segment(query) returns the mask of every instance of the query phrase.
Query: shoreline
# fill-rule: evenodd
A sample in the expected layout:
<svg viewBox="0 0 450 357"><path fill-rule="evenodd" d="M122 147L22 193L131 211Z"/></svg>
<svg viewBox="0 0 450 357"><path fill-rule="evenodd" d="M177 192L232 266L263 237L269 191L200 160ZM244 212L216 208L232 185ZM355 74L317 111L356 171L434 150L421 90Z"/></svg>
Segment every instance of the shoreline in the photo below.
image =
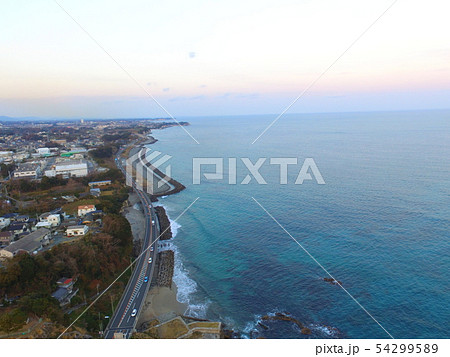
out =
<svg viewBox="0 0 450 357"><path fill-rule="evenodd" d="M149 282L151 285L142 307L136 327L137 332L135 338L223 338L224 334L223 325L220 321L210 321L199 317L195 312L193 316L185 316L192 313L189 298L184 302L178 301L180 290L174 280L182 276L196 285L195 281L186 276L180 260L177 256L179 252L172 240L175 236L177 227L173 227L175 222L168 216L166 206L161 202L155 208L162 232L167 231L159 240L165 247L158 249L156 262L158 271ZM128 205L122 212L131 224L134 244L134 253L140 254L144 232L142 224L144 217L141 204L135 192L129 194ZM157 197L170 195L183 191L186 187L171 177L170 182L174 184L175 188L163 194L150 194L151 202L159 202ZM148 137L129 146L128 154L132 154L133 151L140 150L146 145L150 145L158 141L150 134ZM172 329L174 324L185 331L180 335L174 335Z"/></svg>

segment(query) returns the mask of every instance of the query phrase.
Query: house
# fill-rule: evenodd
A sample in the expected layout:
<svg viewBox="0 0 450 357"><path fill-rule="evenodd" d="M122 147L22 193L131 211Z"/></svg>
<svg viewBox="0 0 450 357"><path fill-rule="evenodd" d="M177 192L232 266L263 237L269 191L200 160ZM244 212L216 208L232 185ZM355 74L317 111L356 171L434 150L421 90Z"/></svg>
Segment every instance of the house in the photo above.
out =
<svg viewBox="0 0 450 357"><path fill-rule="evenodd" d="M43 228L41 228L31 233L30 233L19 240L11 243L10 245L5 248L0 250L0 258L11 258L16 255L20 253L26 253L31 254L35 252L40 250L48 241L50 233L50 230Z"/></svg>
<svg viewBox="0 0 450 357"><path fill-rule="evenodd" d="M0 232L0 246L7 246L10 244L14 237L13 233L6 231L4 232Z"/></svg>
<svg viewBox="0 0 450 357"><path fill-rule="evenodd" d="M41 223L45 222L50 224L51 227L55 227L59 226L61 222L61 218L59 214L53 214L49 212L45 213L44 213L39 216L39 220Z"/></svg>
<svg viewBox="0 0 450 357"><path fill-rule="evenodd" d="M96 209L95 205L81 205L83 206L78 206L78 216L83 216L90 212L96 211Z"/></svg>
<svg viewBox="0 0 450 357"><path fill-rule="evenodd" d="M5 229L10 232L14 235L16 236L27 231L27 224L23 223L15 223L11 224Z"/></svg>
<svg viewBox="0 0 450 357"><path fill-rule="evenodd" d="M66 277L62 278L57 281L58 289L54 292L53 292L51 296L59 301L61 307L62 306L69 304L71 300L76 294L78 291L78 289L74 290L73 288L75 281L74 279L70 278L64 278Z"/></svg>
<svg viewBox="0 0 450 357"><path fill-rule="evenodd" d="M83 218L82 223L85 224L91 224L95 221L94 220L92 212L90 212L86 214Z"/></svg>
<svg viewBox="0 0 450 357"><path fill-rule="evenodd" d="M35 227L38 228L44 228L51 229L52 227L51 223L47 222L43 221L45 222L38 222Z"/></svg>
<svg viewBox="0 0 450 357"><path fill-rule="evenodd" d="M71 226L67 227L66 234L68 237L79 236L83 236L87 233L89 229L88 226L84 225L73 225L75 226Z"/></svg>
<svg viewBox="0 0 450 357"><path fill-rule="evenodd" d="M19 215L14 218L14 222L21 223L27 223L29 221L30 217L27 215Z"/></svg>
<svg viewBox="0 0 450 357"><path fill-rule="evenodd" d="M12 221L8 218L2 217L0 217L0 230L8 226L11 222Z"/></svg>
<svg viewBox="0 0 450 357"><path fill-rule="evenodd" d="M19 166L14 172L14 177L17 178L25 178L36 179L41 173L41 169L39 164L29 163L25 163L20 165Z"/></svg>
<svg viewBox="0 0 450 357"><path fill-rule="evenodd" d="M90 190L90 194L95 197L99 197L101 194L101 192L100 188L91 188Z"/></svg>

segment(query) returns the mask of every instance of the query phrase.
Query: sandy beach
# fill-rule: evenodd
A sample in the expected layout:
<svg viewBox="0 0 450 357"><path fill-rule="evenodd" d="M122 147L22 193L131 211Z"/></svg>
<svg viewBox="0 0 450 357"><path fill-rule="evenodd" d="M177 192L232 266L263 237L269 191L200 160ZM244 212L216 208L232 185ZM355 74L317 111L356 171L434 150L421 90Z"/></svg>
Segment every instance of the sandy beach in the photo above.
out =
<svg viewBox="0 0 450 357"><path fill-rule="evenodd" d="M150 289L143 307L137 326L155 319L162 321L172 318L176 315L183 315L187 309L187 305L179 302L176 300L177 290L176 285L172 283L172 288L155 286Z"/></svg>

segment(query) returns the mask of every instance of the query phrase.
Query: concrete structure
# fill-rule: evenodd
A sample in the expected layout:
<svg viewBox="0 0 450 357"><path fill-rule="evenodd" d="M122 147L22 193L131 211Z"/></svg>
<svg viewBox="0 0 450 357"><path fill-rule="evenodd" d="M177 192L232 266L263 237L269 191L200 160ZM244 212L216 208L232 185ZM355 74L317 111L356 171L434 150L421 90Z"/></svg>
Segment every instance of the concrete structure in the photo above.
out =
<svg viewBox="0 0 450 357"><path fill-rule="evenodd" d="M63 161L52 165L50 169L45 171L44 175L48 177L54 177L60 175L64 177L84 177L88 175L88 165L86 161L80 160L69 160Z"/></svg>
<svg viewBox="0 0 450 357"><path fill-rule="evenodd" d="M41 249L43 245L47 245L50 233L50 230L43 228L41 228L29 234L17 241L13 242L7 247L1 250L0 251L0 258L11 258L20 253L26 253L31 254Z"/></svg>
<svg viewBox="0 0 450 357"><path fill-rule="evenodd" d="M109 185L111 184L111 180L106 180L104 181L98 181L90 182L87 184L91 187L96 187Z"/></svg>
<svg viewBox="0 0 450 357"><path fill-rule="evenodd" d="M83 216L90 212L96 211L96 209L95 205L81 205L83 206L78 206L78 216Z"/></svg>
<svg viewBox="0 0 450 357"><path fill-rule="evenodd" d="M66 235L70 237L75 236L83 236L87 233L89 229L88 226L84 225L74 225L76 226L71 226L67 227L66 234Z"/></svg>
<svg viewBox="0 0 450 357"><path fill-rule="evenodd" d="M38 164L30 163L20 164L19 166L14 172L14 177L17 178L27 178L36 179L41 173L40 165Z"/></svg>

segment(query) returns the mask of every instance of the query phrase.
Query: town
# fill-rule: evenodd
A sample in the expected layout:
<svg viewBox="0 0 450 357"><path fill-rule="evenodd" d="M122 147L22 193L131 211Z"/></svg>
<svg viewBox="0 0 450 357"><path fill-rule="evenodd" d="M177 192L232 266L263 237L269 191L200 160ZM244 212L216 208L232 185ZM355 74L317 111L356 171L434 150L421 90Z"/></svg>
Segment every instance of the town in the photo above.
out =
<svg viewBox="0 0 450 357"><path fill-rule="evenodd" d="M165 128L178 124L166 119L88 120L56 121L10 120L0 117L0 331L8 332L4 337L13 337L26 331L34 337L56 337L77 315L73 313L98 297L101 290L107 287L118 274L127 267L134 252L141 248L134 246L129 222L121 214L132 188L125 185L124 175L116 166L114 158L120 149L131 143L147 139L152 130ZM80 330L73 331L75 337L92 338L92 331L101 331L107 324L106 319L113 313L129 276L129 272L79 322Z"/></svg>

